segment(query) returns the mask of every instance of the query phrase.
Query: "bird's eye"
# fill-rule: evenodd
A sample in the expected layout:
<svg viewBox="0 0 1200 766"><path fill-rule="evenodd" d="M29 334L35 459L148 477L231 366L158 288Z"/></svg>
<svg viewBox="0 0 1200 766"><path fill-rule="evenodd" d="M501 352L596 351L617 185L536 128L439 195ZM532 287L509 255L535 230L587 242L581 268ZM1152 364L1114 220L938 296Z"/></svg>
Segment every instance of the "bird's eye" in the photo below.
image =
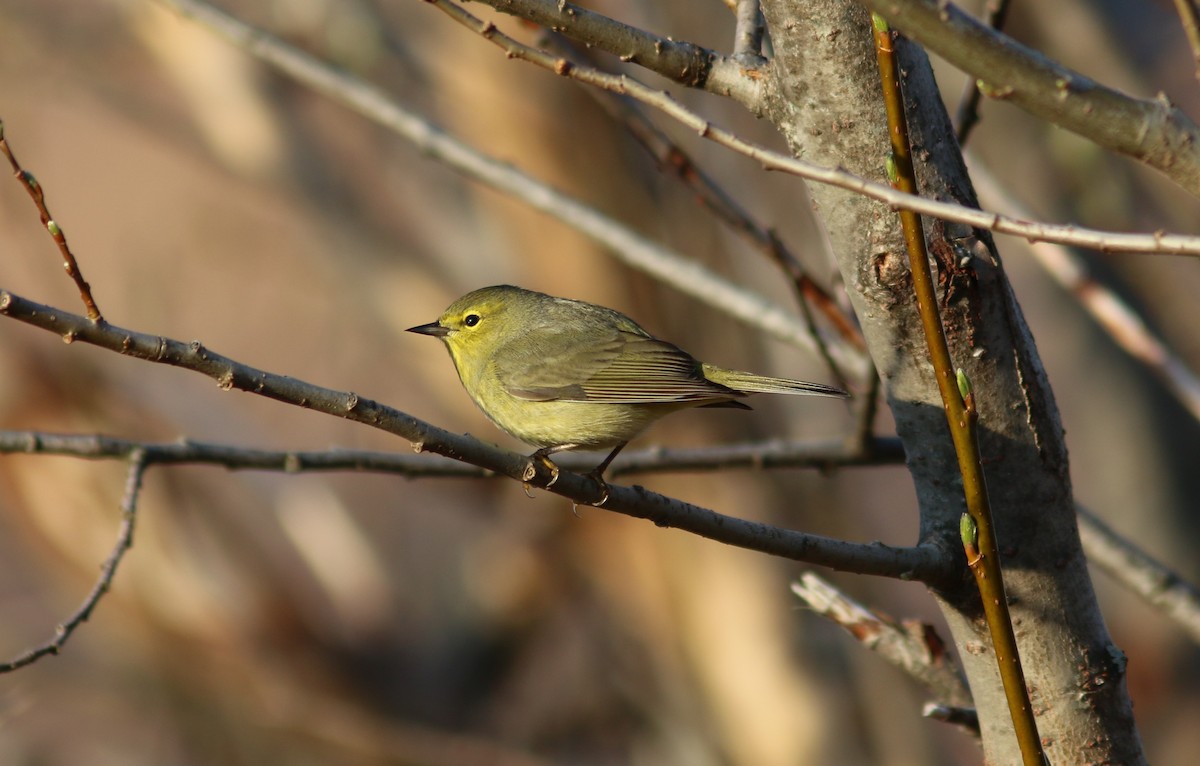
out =
<svg viewBox="0 0 1200 766"><path fill-rule="evenodd" d="M463 320L464 325L468 327L474 327L480 322L481 318L478 314L474 313L470 313L465 316Z"/></svg>

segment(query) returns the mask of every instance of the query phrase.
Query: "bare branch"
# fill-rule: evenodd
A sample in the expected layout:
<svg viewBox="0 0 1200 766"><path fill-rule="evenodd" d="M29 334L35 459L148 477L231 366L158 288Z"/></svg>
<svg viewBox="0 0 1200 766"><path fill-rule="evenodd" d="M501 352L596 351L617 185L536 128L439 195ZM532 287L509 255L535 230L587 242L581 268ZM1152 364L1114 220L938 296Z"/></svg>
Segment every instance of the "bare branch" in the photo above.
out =
<svg viewBox="0 0 1200 766"><path fill-rule="evenodd" d="M762 111L762 77L748 75L743 68L744 62L739 63L716 52L688 42L680 42L633 27L563 0L470 0L490 6L498 11L530 21L617 56L623 61L635 64L685 86L731 97L755 113ZM426 0L434 4L441 4L440 0Z"/></svg>
<svg viewBox="0 0 1200 766"><path fill-rule="evenodd" d="M1195 69L1195 76L1200 80L1200 10L1198 10L1196 0L1175 0L1175 5L1185 34L1192 52Z"/></svg>
<svg viewBox="0 0 1200 766"><path fill-rule="evenodd" d="M922 715L927 718L958 726L977 736L980 734L980 723L978 712L975 708L940 705L928 702L922 709Z"/></svg>
<svg viewBox="0 0 1200 766"><path fill-rule="evenodd" d="M1141 252L1180 255L1200 255L1200 237L1158 232L1150 234L1130 234L1020 220L1012 217L922 197L870 181L842 169L820 166L766 149L713 124L703 117L681 105L666 92L652 89L627 76L618 76L579 66L524 45L445 0L429 0L457 21L503 49L509 57L521 59L563 76L629 96L656 108L707 139L759 162L764 169L781 171L812 181L842 188L885 203L899 210L907 210L1004 234L1020 236L1033 241L1048 241L1091 248L1109 252Z"/></svg>
<svg viewBox="0 0 1200 766"><path fill-rule="evenodd" d="M765 24L759 5L759 0L737 0L734 48L734 58L743 65L755 67L761 66L765 61L762 55L762 47Z"/></svg>
<svg viewBox="0 0 1200 766"><path fill-rule="evenodd" d="M1132 157L1158 170L1193 195L1200 196L1200 128L1162 95L1155 100L1133 98L1095 82L983 24L946 0L859 0L898 29L982 83L985 96L1006 100L1034 115L1092 141L1101 147Z"/></svg>
<svg viewBox="0 0 1200 766"><path fill-rule="evenodd" d="M1118 534L1089 510L1077 505L1080 536L1089 561L1134 593L1140 596L1180 625L1194 642L1200 643L1200 590Z"/></svg>
<svg viewBox="0 0 1200 766"><path fill-rule="evenodd" d="M42 224L46 228L62 255L64 270L76 285L89 317L92 321L103 322L103 317L93 297L89 283L85 280L77 261L67 242L65 235L61 227L52 217L46 204L44 191L34 176L20 165L7 141L4 124L0 120L0 152L6 157L16 177L32 199L39 212Z"/></svg>
<svg viewBox="0 0 1200 766"><path fill-rule="evenodd" d="M232 470L258 470L297 473L332 471L356 471L393 474L417 478L472 478L497 477L497 472L437 456L420 456L386 452L338 449L309 451L257 449L202 442L151 443L100 435L54 434L24 431L0 431L0 454L51 454L93 459L132 459L140 453L143 466L196 464L220 466ZM622 454L611 466L609 476L737 468L762 469L810 467L823 468L902 463L905 455L898 438L874 438L864 450L851 449L833 440L784 441L684 449L650 448ZM1192 638L1200 643L1200 592L1180 576L1113 531L1082 506L1078 508L1081 539L1091 562L1180 624ZM561 455L555 461L566 470L584 472L595 462L578 455Z"/></svg>
<svg viewBox="0 0 1200 766"><path fill-rule="evenodd" d="M900 192L884 184L874 183L847 171L804 162L737 138L672 100L668 94L647 88L630 78L592 72L580 67L569 67L558 73L629 95L656 108L710 140L757 161L765 169L789 173L808 180L852 191L899 209L908 209L937 218L1036 241L1047 241L1111 252L1149 253L1200 256L1200 237L1161 232L1134 234L1031 221ZM198 0L157 0L185 16L194 19L269 64L330 98L351 108L413 142L423 152L472 177L518 197L535 208L555 215L555 191L456 141L432 124L402 107L382 92ZM714 301L645 262L651 252L632 233L610 236L582 211L570 208L558 217L613 249L630 264L709 303ZM780 329L754 325L779 338ZM550 70L563 60L548 57ZM730 312L744 321L753 321L742 314Z"/></svg>
<svg viewBox="0 0 1200 766"><path fill-rule="evenodd" d="M118 567L124 555L132 546L136 520L137 504L147 463L141 450L136 449L129 455L130 467L121 504L122 518L116 543L101 567L101 573L93 588L76 612L57 628L53 637L39 646L25 652L8 662L0 664L0 673L10 672L30 664L47 655L57 654L80 625L88 620L102 597L108 592Z"/></svg>
<svg viewBox="0 0 1200 766"><path fill-rule="evenodd" d="M991 498L986 485L977 425L978 411L967 373L954 365L929 262L930 254L919 215L910 211L899 212L908 256L912 286L944 411L956 453L966 507L962 523L974 531L961 535L969 568L974 576L1016 737L1025 766L1041 766L1046 759L1019 650L1002 567ZM896 37L877 14L872 20L894 170L888 171L897 187L915 193L917 189L916 173L912 160L912 146L901 88L901 68L893 44Z"/></svg>
<svg viewBox="0 0 1200 766"><path fill-rule="evenodd" d="M815 352L818 346L804 321L751 291L727 281L695 261L659 245L570 196L460 142L421 117L405 109L380 90L330 66L206 4L192 0L158 0L182 14L197 21L318 92L349 107L411 141L419 150L472 178L516 198L560 220L612 250L620 260L749 325L787 343ZM843 372L856 381L866 367L863 353L839 344L830 349Z"/></svg>
<svg viewBox="0 0 1200 766"><path fill-rule="evenodd" d="M961 96L955 120L957 140L961 146L965 146L970 133L979 120L979 107L981 92L978 80L968 77ZM1009 0L987 0L984 22L987 26L997 30L1002 30L1011 4Z"/></svg>
<svg viewBox="0 0 1200 766"><path fill-rule="evenodd" d="M782 269L792 281L803 316L816 343L818 352L828 365L838 385L845 388L849 385L814 323L810 304L837 330L843 341L860 350L866 350L861 332L829 293L812 278L796 256L780 239L773 230L762 225L713 179L698 166L684 148L650 120L639 103L630 97L605 89L589 87L583 90L614 119L619 121L655 162L660 171L669 173L691 190L699 203ZM568 57L577 65L587 65L587 53L560 35L548 32L540 37L539 42L546 49Z"/></svg>
<svg viewBox="0 0 1200 766"><path fill-rule="evenodd" d="M337 449L308 451L294 450L267 450L187 440L171 443L151 443L103 435L63 434L23 431L0 431L0 454L34 454L70 456L94 460L126 458L139 451L145 465L215 465L231 470L277 471L292 474L332 471L374 472L412 477L489 477L496 473L435 455L413 455L376 451Z"/></svg>
<svg viewBox="0 0 1200 766"><path fill-rule="evenodd" d="M1065 247L1047 242L1032 242L1027 245L1035 259L1061 287L1077 299L1098 325L1106 331L1117 346L1147 367L1177 398L1196 419L1200 421L1200 378L1181 357L1173 352L1164 340L1156 336L1137 311L1116 293L1094 278L1085 260ZM986 168L975 165L971 173L981 195L989 196L1024 215L1032 215L1022 209L1021 205Z"/></svg>
<svg viewBox="0 0 1200 766"><path fill-rule="evenodd" d="M27 300L0 289L0 314L60 335L65 340L98 346L124 355L199 372L215 380L222 390L237 389L367 425L408 439L417 451L427 451L470 463L587 505L597 502L595 481L586 476L563 470L553 482L549 470L539 462L436 427L403 412L349 392L335 391L244 365L208 349L197 341L188 343L120 328L109 324L94 324L79 316ZM863 544L840 541L727 516L637 487L609 486L604 509L651 521L658 526L679 528L724 543L782 557L862 573L944 584L957 576L952 557L931 544L902 549L877 543ZM535 468L533 478L524 481L529 467Z"/></svg>
<svg viewBox="0 0 1200 766"><path fill-rule="evenodd" d="M140 449L147 465L210 464L232 470L256 470L295 473L342 471L384 473L416 478L474 478L495 477L497 473L436 455L421 456L378 451L339 449L306 451L296 450L268 450L186 440L174 443L151 443L102 435L60 434L26 431L0 431L0 454L39 454L72 456L88 459L124 459ZM607 471L608 476L672 472L693 472L736 469L803 468L832 468L903 463L904 451L897 437L874 438L861 448L835 439L774 441L685 449L654 447L622 453ZM582 473L594 467L595 460L582 455L563 454L554 456L557 466Z"/></svg>
<svg viewBox="0 0 1200 766"><path fill-rule="evenodd" d="M861 644L918 681L939 703L959 707L972 705L972 698L961 671L932 626L918 621L905 621L899 624L889 618L876 613L852 599L832 584L812 572L805 572L791 587L792 592L819 614L828 618L848 631Z"/></svg>

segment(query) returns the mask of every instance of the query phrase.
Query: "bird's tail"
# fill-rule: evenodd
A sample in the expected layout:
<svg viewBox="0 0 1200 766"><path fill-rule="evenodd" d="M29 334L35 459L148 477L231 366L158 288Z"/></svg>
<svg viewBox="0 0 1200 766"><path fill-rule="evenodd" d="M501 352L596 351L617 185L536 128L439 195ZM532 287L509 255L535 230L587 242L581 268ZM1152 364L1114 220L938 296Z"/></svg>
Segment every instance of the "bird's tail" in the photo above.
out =
<svg viewBox="0 0 1200 766"><path fill-rule="evenodd" d="M726 369L703 364L704 374L708 379L738 391L746 393L775 393L843 398L848 396L847 392L837 388L817 383L760 375L752 373Z"/></svg>

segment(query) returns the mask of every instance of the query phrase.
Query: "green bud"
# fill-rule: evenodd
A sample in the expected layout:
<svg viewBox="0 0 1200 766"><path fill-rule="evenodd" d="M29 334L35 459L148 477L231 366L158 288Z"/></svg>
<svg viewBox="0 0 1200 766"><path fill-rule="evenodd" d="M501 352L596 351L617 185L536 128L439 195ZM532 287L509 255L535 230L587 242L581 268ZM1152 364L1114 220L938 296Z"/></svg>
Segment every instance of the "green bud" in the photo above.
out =
<svg viewBox="0 0 1200 766"><path fill-rule="evenodd" d="M973 392L973 388L968 376L962 368L956 368L956 378L959 391L964 400Z"/></svg>
<svg viewBox="0 0 1200 766"><path fill-rule="evenodd" d="M973 549L977 547L978 543L978 531L976 523L969 513L963 513L960 518L960 537L964 546Z"/></svg>

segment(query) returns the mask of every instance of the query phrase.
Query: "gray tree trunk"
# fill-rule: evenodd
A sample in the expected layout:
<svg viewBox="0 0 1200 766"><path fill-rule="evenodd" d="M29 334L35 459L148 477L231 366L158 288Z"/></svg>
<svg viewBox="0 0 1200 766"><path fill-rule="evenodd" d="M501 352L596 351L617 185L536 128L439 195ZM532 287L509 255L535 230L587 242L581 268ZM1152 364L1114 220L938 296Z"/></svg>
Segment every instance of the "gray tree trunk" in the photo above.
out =
<svg viewBox="0 0 1200 766"><path fill-rule="evenodd" d="M973 381L980 413L980 439L1020 651L1041 735L1052 764L1145 762L1125 686L1125 655L1112 643L1098 609L1077 532L1066 450L1055 399L989 233L925 220L940 292L940 301L953 359ZM958 469L917 310L898 217L884 205L840 189L815 184L809 189L827 232L903 440L921 509L921 534L959 557L958 520L965 509ZM783 132L794 156L884 181L889 142L868 12L850 0L762 0L775 52L768 80L772 95L766 116ZM936 594L954 635L980 717L986 760L996 765L1021 762L977 591L964 563L962 580L942 585ZM922 195L975 205L975 197L928 62L920 48L902 42L898 45L913 148Z"/></svg>

